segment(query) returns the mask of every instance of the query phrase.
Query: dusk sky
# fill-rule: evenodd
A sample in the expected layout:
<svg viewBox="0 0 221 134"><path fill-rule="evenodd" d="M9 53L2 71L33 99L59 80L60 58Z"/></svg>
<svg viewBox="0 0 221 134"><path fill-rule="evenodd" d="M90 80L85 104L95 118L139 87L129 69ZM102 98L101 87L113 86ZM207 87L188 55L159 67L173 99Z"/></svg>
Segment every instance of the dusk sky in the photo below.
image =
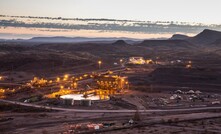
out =
<svg viewBox="0 0 221 134"><path fill-rule="evenodd" d="M6 18L5 16L0 18L0 38L14 38L19 37L19 38L36 36L52 36L56 35L61 36L100 36L110 37L117 36L132 37L135 32L139 33L141 38L164 37L171 36L172 32L177 33L185 33L189 35L193 35L205 28L211 28L216 30L220 30L221 17L219 17L221 1L219 0L0 0L0 15L9 15L10 17ZM99 18L122 20L147 21L157 22L158 21L169 22L189 22L188 26L195 25L195 23L200 23L207 26L200 27L196 27L195 31L186 32L178 29L174 31L169 28L167 32L152 32L148 29L139 31L126 30L122 31L123 28L118 29L111 27L92 29L81 28L75 29L76 22L71 22L74 29L68 28L69 31L64 32L65 28L56 27L59 31L63 28L63 32L52 32L51 27L35 26L30 26L18 24L17 26L13 25L15 22L6 23L5 21L16 19L10 16L12 16L56 17L69 18L80 18L84 19L86 18L101 19ZM32 18L25 20L18 20L24 23L28 21L43 23L42 20ZM47 32L38 32L38 35L30 28L37 30L40 28L45 28ZM98 33L102 31L106 31L104 35ZM61 23L67 25L67 22L59 21ZM215 23L215 27L209 25ZM104 23L110 24L109 21ZM19 31L15 29L19 27ZM122 28L125 25L121 25ZM133 25L135 26L136 21ZM58 22L53 22L57 24ZM166 24L170 25L171 23ZM16 23L17 25L18 19ZM69 21L68 25L70 25Z"/></svg>

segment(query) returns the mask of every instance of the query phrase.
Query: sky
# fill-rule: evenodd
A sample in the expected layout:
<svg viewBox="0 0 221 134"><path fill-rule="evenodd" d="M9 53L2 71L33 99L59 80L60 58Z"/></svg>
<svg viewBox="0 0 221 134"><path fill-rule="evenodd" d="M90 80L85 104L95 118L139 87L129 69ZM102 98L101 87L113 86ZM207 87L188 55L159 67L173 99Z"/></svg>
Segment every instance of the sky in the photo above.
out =
<svg viewBox="0 0 221 134"><path fill-rule="evenodd" d="M212 24L221 25L221 16L219 15L221 12L221 7L220 9L221 1L219 0L0 0L0 15L19 16L28 16L51 17L74 18L83 18L81 19L89 18L93 18L101 19L99 18L122 20L147 21L166 21L200 23L206 24L207 25ZM0 29L0 37L5 33L10 34L14 34L9 32L2 32L2 29ZM6 18L0 18L2 21ZM195 31L195 33L201 30L201 29ZM178 30L177 33L182 32ZM27 34L32 34L30 33L24 33ZM45 34L39 33L43 35ZM108 30L109 28L105 29ZM121 35L124 36L124 34Z"/></svg>

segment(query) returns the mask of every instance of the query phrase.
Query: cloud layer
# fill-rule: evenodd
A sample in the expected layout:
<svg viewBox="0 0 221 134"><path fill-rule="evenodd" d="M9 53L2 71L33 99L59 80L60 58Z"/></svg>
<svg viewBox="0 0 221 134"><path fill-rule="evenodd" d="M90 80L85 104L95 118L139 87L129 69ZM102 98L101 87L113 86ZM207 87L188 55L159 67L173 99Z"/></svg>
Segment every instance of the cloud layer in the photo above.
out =
<svg viewBox="0 0 221 134"><path fill-rule="evenodd" d="M89 30L100 32L119 32L124 33L155 34L159 35L168 34L180 33L189 35L198 33L204 29L221 30L221 25L213 24L208 25L200 23L177 22L167 21L168 22L162 21L144 21L126 20L104 19L90 19L68 18L57 17L59 18L44 17L20 16L14 16L0 15L0 30L10 28L22 28L35 30L42 32L67 32L75 30L76 31L82 31ZM13 32L9 33L6 34L13 34Z"/></svg>

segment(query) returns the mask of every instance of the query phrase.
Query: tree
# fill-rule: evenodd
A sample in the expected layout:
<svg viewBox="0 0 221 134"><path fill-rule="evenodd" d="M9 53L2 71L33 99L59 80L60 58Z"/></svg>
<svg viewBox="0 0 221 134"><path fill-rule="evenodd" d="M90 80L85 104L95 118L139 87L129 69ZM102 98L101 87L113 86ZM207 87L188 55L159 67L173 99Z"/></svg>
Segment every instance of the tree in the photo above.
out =
<svg viewBox="0 0 221 134"><path fill-rule="evenodd" d="M140 114L138 110L136 110L136 111L133 118L134 121L140 121L141 119L140 118Z"/></svg>

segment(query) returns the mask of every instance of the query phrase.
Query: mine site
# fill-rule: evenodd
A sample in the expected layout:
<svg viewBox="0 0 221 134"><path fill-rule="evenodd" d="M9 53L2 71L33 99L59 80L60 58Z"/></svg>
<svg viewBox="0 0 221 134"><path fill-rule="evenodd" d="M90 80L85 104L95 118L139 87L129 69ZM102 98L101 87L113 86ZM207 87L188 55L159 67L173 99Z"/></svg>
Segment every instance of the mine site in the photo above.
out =
<svg viewBox="0 0 221 134"><path fill-rule="evenodd" d="M214 44L210 38L216 36L221 37L221 32L209 30L205 30L194 37L190 37L185 39L174 39L176 35L167 40L147 40L139 42L131 42L120 40L109 42L58 43L36 43L18 42L2 41L0 46L1 54L0 100L1 108L0 130L4 133L82 133L219 133L221 129L220 124L221 96L220 92L221 86L221 81L220 76L221 70L220 66L221 57L219 49L219 44ZM210 43L210 49L203 45L198 45L197 42L206 44ZM208 40L201 40L204 36Z"/></svg>
<svg viewBox="0 0 221 134"><path fill-rule="evenodd" d="M221 33L220 0L114 0L0 0L0 134L221 134Z"/></svg>

